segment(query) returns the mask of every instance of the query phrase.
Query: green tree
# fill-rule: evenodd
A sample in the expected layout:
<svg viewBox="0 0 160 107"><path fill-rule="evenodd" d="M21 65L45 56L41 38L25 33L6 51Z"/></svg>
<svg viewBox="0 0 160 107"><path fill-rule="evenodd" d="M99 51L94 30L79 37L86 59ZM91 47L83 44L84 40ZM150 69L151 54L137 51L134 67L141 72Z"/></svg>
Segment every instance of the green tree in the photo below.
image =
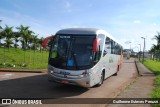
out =
<svg viewBox="0 0 160 107"><path fill-rule="evenodd" d="M159 54L160 54L160 33L158 32L157 31L157 35L155 35L153 39L155 39L157 42L157 44L152 46L150 50L150 53L154 54L153 55L153 61L156 55L156 58L158 55ZM160 60L160 56L159 57L159 62ZM158 58L155 59L157 60Z"/></svg>
<svg viewBox="0 0 160 107"><path fill-rule="evenodd" d="M155 35L153 39L156 39L157 41L157 45L159 48L160 50L160 33L158 31L157 35Z"/></svg>
<svg viewBox="0 0 160 107"><path fill-rule="evenodd" d="M155 59L155 55L157 51L158 48L157 45L155 45L153 44L149 52L151 53L153 57L152 56L153 60Z"/></svg>
<svg viewBox="0 0 160 107"><path fill-rule="evenodd" d="M1 42L1 38L2 40L4 38L1 32L0 33L0 48L2 44Z"/></svg>
<svg viewBox="0 0 160 107"><path fill-rule="evenodd" d="M41 37L38 42L40 46L40 51L42 51L42 44L44 39L45 38Z"/></svg>
<svg viewBox="0 0 160 107"><path fill-rule="evenodd" d="M2 32L3 29L0 25L0 48L1 46L1 39L3 39L3 36L1 32ZM0 20L0 24L2 21L3 20Z"/></svg>
<svg viewBox="0 0 160 107"><path fill-rule="evenodd" d="M13 45L12 38L14 38L13 33L13 27L9 27L7 24L2 32L1 31L2 37L4 37L5 38L6 46L9 50L10 47L12 43Z"/></svg>
<svg viewBox="0 0 160 107"><path fill-rule="evenodd" d="M38 35L34 35L36 36L33 36L33 49L36 50L39 45L39 40Z"/></svg>
<svg viewBox="0 0 160 107"><path fill-rule="evenodd" d="M30 36L31 31L29 30L29 26L25 26L21 25L19 27L15 27L18 29L18 32L21 38L22 47L24 50L24 62L23 66L27 65L26 64L26 48L28 47L28 43Z"/></svg>
<svg viewBox="0 0 160 107"><path fill-rule="evenodd" d="M20 36L18 32L14 32L14 47L17 48Z"/></svg>
<svg viewBox="0 0 160 107"><path fill-rule="evenodd" d="M34 36L33 37L33 44L34 42L33 46L34 52L33 61L33 65L35 61L35 53L38 46L38 44L39 38L37 37L38 35Z"/></svg>
<svg viewBox="0 0 160 107"><path fill-rule="evenodd" d="M31 37L34 32L30 30L29 31L29 26L27 26L19 25L21 26L16 28L19 30L19 35L20 33L21 37L22 48L25 49L29 48L29 44L30 40Z"/></svg>
<svg viewBox="0 0 160 107"><path fill-rule="evenodd" d="M157 31L157 35L153 36L155 37L153 38L157 40L156 50L156 54L160 54L160 33L158 32ZM160 55L159 57L159 62L160 60ZM157 59L157 58L156 57L156 59Z"/></svg>

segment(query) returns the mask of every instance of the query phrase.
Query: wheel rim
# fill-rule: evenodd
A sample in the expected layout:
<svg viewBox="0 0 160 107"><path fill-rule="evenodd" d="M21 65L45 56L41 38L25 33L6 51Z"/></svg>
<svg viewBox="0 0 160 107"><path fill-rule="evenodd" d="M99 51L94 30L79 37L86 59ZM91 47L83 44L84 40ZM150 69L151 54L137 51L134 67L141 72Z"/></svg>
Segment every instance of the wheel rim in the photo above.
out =
<svg viewBox="0 0 160 107"><path fill-rule="evenodd" d="M101 75L101 79L100 84L103 84L103 72Z"/></svg>

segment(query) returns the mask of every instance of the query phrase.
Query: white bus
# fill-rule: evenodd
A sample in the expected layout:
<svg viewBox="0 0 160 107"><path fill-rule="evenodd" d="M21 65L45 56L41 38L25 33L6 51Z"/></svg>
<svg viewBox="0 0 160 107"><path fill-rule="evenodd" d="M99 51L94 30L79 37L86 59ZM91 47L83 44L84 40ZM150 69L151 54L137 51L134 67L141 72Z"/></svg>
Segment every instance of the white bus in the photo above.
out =
<svg viewBox="0 0 160 107"><path fill-rule="evenodd" d="M49 39L53 38L52 41L52 45L50 48L49 58L48 65L48 70L49 78L48 76L49 81L52 81L60 83L67 84L78 85L84 87L91 87L97 85L99 86L102 85L104 80L109 77L113 75L117 75L117 73L120 69L121 68L123 55L122 54L122 45L117 41L109 34L103 30L96 29L92 28L70 28L68 29L63 29L58 31L55 36L48 37L44 40L46 43L47 39ZM44 45L46 44L45 42Z"/></svg>

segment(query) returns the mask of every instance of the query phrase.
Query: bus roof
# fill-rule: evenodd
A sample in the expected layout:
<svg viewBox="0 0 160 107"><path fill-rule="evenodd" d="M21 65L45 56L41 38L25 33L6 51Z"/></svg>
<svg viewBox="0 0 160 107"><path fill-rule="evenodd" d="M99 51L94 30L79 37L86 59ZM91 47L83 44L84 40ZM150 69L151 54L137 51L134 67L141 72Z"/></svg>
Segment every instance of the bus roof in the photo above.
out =
<svg viewBox="0 0 160 107"><path fill-rule="evenodd" d="M93 35L94 34L95 35L98 29L94 28L66 28L68 29L63 29L58 31L56 34L84 34Z"/></svg>
<svg viewBox="0 0 160 107"><path fill-rule="evenodd" d="M116 42L121 45L121 43L120 43L111 35L107 32L103 30L94 28L66 28L68 29L63 29L58 31L56 34L78 34L82 35L80 34L92 35L103 34L110 38Z"/></svg>

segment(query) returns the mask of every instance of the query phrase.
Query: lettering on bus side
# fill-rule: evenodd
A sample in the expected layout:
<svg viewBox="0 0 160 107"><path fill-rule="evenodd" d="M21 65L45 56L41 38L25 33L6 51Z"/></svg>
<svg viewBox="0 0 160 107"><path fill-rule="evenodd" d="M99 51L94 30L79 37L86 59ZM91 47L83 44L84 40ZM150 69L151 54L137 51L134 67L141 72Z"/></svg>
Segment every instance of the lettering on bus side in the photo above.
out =
<svg viewBox="0 0 160 107"><path fill-rule="evenodd" d="M112 57L109 57L109 63L113 63L114 62Z"/></svg>

